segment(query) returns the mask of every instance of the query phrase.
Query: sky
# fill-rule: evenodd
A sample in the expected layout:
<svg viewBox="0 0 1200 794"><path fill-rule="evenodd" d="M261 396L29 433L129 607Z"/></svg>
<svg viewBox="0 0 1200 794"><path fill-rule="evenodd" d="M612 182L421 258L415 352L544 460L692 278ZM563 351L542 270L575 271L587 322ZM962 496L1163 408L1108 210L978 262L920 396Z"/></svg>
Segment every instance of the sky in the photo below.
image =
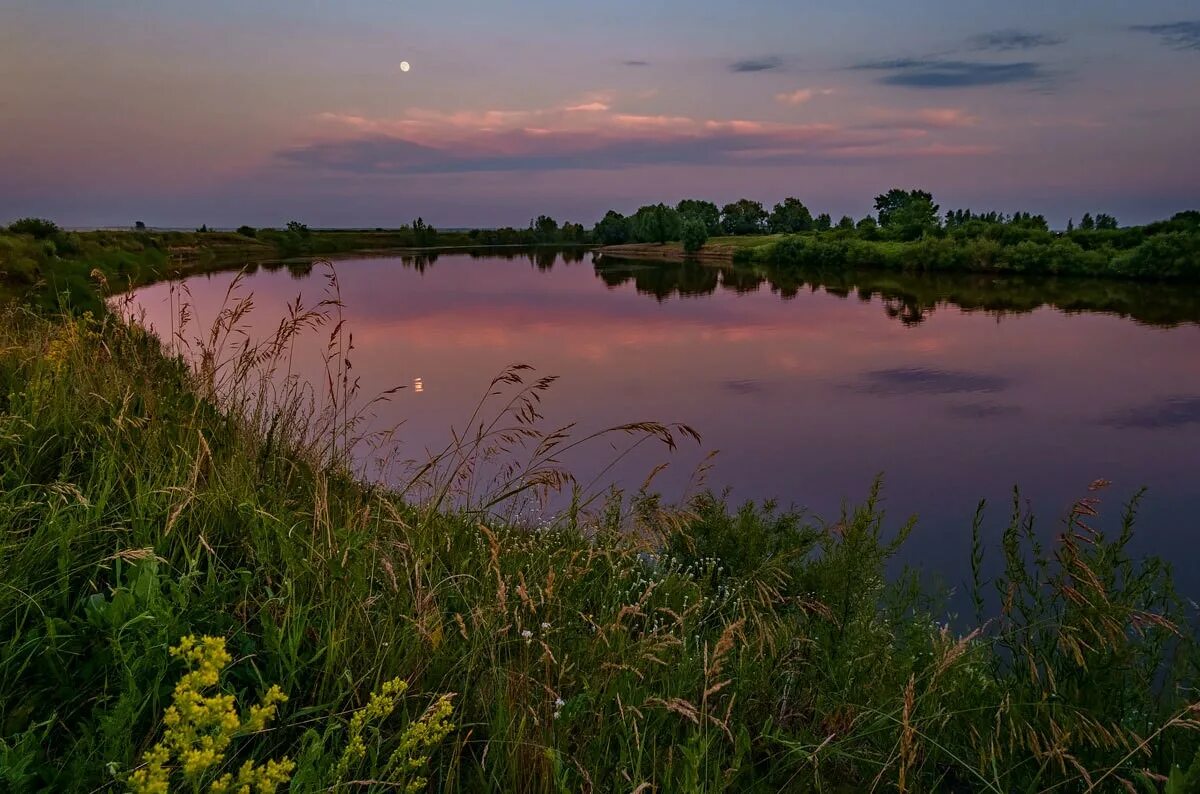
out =
<svg viewBox="0 0 1200 794"><path fill-rule="evenodd" d="M179 1L175 0L0 0L0 223L33 214L70 226L195 226L280 225L294 218L315 226L395 226L419 216L438 227L525 225L539 213L590 225L611 208L628 213L641 204L692 197L725 203L745 196L771 204L793 194L818 211L862 217L890 187L929 189L942 206L1044 213L1057 226L1088 211L1114 213L1123 223L1145 222L1200 205L1200 9L1193 0L1013 0L1009 2L730 0L570 2L566 0L342 0Z"/></svg>

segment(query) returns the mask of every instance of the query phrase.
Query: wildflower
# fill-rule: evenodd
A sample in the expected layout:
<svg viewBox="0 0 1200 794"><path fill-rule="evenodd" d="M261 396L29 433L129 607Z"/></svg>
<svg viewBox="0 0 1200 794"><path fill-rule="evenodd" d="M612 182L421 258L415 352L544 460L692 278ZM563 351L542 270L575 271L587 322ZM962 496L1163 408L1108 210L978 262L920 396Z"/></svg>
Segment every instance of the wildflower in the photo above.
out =
<svg viewBox="0 0 1200 794"><path fill-rule="evenodd" d="M522 630L521 635L525 640L527 645L531 642L533 634L531 630L525 629L527 630Z"/></svg>
<svg viewBox="0 0 1200 794"><path fill-rule="evenodd" d="M555 703L556 709L560 709L566 704L561 697L557 697Z"/></svg>
<svg viewBox="0 0 1200 794"><path fill-rule="evenodd" d="M186 636L171 650L171 655L182 658L191 668L176 685L170 705L162 718L165 729L162 739L143 755L143 766L130 777L131 790L137 794L164 794L168 791L172 769L167 766L173 756L183 776L195 789L210 769L218 769L225 759L225 752L233 738L244 733L261 731L287 697L279 687L273 685L259 704L252 706L246 720L239 718L232 695L206 695L203 691L219 684L221 670L232 661L223 638ZM249 791L253 787L265 793L288 781L294 765L288 758L258 766L246 761L235 778L227 773L212 782L212 792Z"/></svg>
<svg viewBox="0 0 1200 794"><path fill-rule="evenodd" d="M547 622L543 622L540 627L544 630L549 630L551 627L549 623Z"/></svg>

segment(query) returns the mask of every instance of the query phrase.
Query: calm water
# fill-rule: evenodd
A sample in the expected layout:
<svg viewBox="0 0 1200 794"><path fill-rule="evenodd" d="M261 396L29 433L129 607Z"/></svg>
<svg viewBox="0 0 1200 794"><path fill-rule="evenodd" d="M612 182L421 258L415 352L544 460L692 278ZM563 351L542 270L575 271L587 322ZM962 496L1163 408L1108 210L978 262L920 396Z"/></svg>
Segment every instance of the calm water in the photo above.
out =
<svg viewBox="0 0 1200 794"><path fill-rule="evenodd" d="M889 275L828 278L726 271L708 267L592 261L592 254L542 254L535 257L443 255L432 261L394 258L351 259L337 264L345 313L357 347L353 361L365 394L407 385L376 414L378 428L404 421L399 436L411 457L445 443L451 425L461 427L493 375L517 361L560 377L544 402L549 423L577 420L584 431L640 419L685 422L703 433L703 446L686 445L675 455L645 448L622 460L607 478L634 486L661 460L672 464L655 482L667 497L678 497L707 450L720 450L707 480L740 500L769 498L834 518L841 502L861 500L876 474L884 473L886 507L895 524L914 512L921 518L905 557L955 584L964 581L971 515L981 497L990 500L988 530L1000 532L1016 484L1050 533L1071 504L1098 477L1114 482L1102 495L1106 526L1117 520L1121 502L1147 485L1136 549L1187 560L1200 532L1200 298L1193 287L1155 287L1096 282L1002 282L982 277L920 278ZM254 293L259 330L275 325L285 304L299 293L314 303L326 284L320 270L254 271L241 290ZM216 315L233 274L191 278L186 284L201 323ZM136 295L150 322L161 331L169 327L168 285L154 285ZM612 448L600 444L585 458L570 461L584 478L598 473L594 461L613 457ZM1185 590L1200 595L1200 575L1179 566ZM320 372L314 345L296 366Z"/></svg>

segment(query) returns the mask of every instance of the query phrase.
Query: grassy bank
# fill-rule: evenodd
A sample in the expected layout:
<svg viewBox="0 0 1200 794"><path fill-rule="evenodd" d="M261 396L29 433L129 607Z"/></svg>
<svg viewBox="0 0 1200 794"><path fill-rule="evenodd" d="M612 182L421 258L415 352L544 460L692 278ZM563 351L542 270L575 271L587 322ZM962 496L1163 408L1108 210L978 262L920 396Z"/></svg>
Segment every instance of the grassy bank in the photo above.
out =
<svg viewBox="0 0 1200 794"><path fill-rule="evenodd" d="M962 565L977 607L953 629L941 626L944 607L912 577L888 577L886 563L913 528L885 518L874 498L827 523L705 495L676 510L643 493L534 526L510 524L449 499L483 456L523 438L526 448L551 451L563 443L529 423L544 384L516 369L493 384L510 402L489 434L459 446L416 475L421 500L358 484L347 469L346 450L355 432L344 358L333 354L329 393L316 396L276 377L299 333L310 328L334 351L344 350L334 316L304 313L286 319L277 339L233 355L214 347L193 352L199 370L163 354L158 341L108 315L50 316L11 306L0 318L0 787L13 791L122 789L161 771L182 791L244 768L268 789L288 777L293 790L716 791L1155 791L1190 792L1200 781L1194 618L1161 564L1128 557L1132 514L1112 538L1090 529L1102 490L1086 496L1052 545L1021 512L976 522L976 553ZM526 468L498 494L567 482L547 463ZM640 425L622 430L664 439L681 430ZM215 340L237 327L230 311ZM982 581L985 566L1003 570L995 581Z"/></svg>

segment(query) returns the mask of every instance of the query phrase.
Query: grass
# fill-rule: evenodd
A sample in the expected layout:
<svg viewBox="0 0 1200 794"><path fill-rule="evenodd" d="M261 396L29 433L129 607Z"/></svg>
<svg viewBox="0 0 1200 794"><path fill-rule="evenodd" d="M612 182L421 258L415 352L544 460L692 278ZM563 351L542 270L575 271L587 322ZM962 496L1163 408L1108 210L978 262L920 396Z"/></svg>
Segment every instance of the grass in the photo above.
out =
<svg viewBox="0 0 1200 794"><path fill-rule="evenodd" d="M391 490L359 482L352 464L369 404L356 393L334 279L327 302L293 307L273 338L247 346L237 342L248 303L227 306L208 335L178 357L118 314L49 313L12 305L0 315L0 786L10 791L123 789L151 777L166 748L206 736L221 750L174 771L198 789L244 768L271 781L290 777L292 790L717 791L1173 791L1193 791L1200 782L1200 700L1192 608L1174 594L1165 565L1128 555L1136 503L1111 538L1094 529L1103 482L1081 499L1052 540L1015 503L1003 530L987 538L982 505L971 560L976 614L951 628L937 622L946 608L911 575L888 577L888 563L915 525L890 523L879 506L879 485L829 523L756 505L730 505L711 492L672 508L647 491L599 500L578 493L573 509L533 526L503 519L505 505L546 489L572 490L573 482L553 461L572 440L569 431L543 427L536 406L552 396L552 381L519 366L497 376L458 440ZM317 390L286 375L291 349L317 343L326 350L327 386ZM635 424L612 429L616 437L676 444L689 428ZM271 713L234 710L233 703L270 705Z"/></svg>

